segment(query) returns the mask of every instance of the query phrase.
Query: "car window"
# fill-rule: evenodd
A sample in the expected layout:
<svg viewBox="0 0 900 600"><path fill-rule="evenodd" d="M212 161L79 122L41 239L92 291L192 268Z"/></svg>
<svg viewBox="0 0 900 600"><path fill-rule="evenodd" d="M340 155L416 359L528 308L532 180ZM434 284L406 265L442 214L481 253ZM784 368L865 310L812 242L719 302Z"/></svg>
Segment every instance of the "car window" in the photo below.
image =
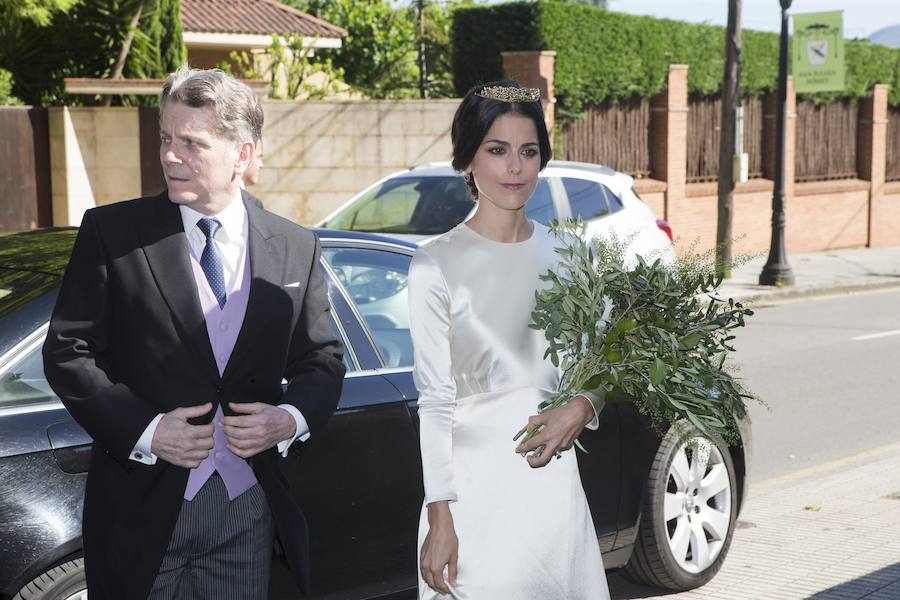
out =
<svg viewBox="0 0 900 600"><path fill-rule="evenodd" d="M26 352L15 360L3 373L0 377L0 408L36 404L56 399L44 375L41 344L35 344Z"/></svg>
<svg viewBox="0 0 900 600"><path fill-rule="evenodd" d="M534 192L526 204L526 216L531 219L545 225L549 225L551 221L557 218L557 216L553 202L549 184L546 178L539 179Z"/></svg>
<svg viewBox="0 0 900 600"><path fill-rule="evenodd" d="M437 235L448 231L463 221L474 206L462 176L405 176L387 180L367 192L329 221L327 227L335 229L366 232L423 235Z"/></svg>
<svg viewBox="0 0 900 600"><path fill-rule="evenodd" d="M601 186L604 190L606 197L610 214L615 213L623 209L624 207L623 203L620 197L611 190L605 186Z"/></svg>
<svg viewBox="0 0 900 600"><path fill-rule="evenodd" d="M344 346L343 363L348 373L356 370L356 367L350 357L350 347L348 341L336 322L336 316L332 310L329 321L332 332L336 339L340 341Z"/></svg>
<svg viewBox="0 0 900 600"><path fill-rule="evenodd" d="M564 177L562 179L569 201L572 217L587 221L605 216L611 212L607 202L608 196L615 196L603 185L591 180Z"/></svg>
<svg viewBox="0 0 900 600"><path fill-rule="evenodd" d="M384 361L385 367L398 367L411 366L413 362L412 342L409 331L408 308L408 275L411 256L400 252L367 248L324 247L322 253L364 318Z"/></svg>

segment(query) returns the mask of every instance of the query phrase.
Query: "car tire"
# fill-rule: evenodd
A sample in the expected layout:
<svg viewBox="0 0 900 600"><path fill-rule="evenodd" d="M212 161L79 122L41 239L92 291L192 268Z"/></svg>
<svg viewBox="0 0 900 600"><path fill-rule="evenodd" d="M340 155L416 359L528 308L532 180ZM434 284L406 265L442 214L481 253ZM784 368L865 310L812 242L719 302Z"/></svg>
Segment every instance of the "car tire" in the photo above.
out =
<svg viewBox="0 0 900 600"><path fill-rule="evenodd" d="M83 557L59 565L45 572L27 584L14 596L12 600L87 600L85 571Z"/></svg>
<svg viewBox="0 0 900 600"><path fill-rule="evenodd" d="M648 474L641 509L641 519L632 555L623 570L623 575L634 582L680 591L696 588L706 584L719 570L729 549L737 516L738 491L735 467L727 446L720 440L712 440L690 425L680 423L670 429L663 438ZM704 475L696 477L701 468Z"/></svg>

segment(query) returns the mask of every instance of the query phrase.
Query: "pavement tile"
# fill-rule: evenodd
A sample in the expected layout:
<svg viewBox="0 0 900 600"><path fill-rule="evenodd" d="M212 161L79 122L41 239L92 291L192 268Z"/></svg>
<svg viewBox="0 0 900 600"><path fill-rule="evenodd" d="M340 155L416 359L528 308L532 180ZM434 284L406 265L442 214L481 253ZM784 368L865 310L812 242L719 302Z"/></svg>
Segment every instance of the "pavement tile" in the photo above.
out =
<svg viewBox="0 0 900 600"><path fill-rule="evenodd" d="M716 578L706 587L683 593L663 593L643 588L623 588L611 575L610 586L613 599L672 600L790 600L810 598L817 600L900 600L900 501L882 499L900 485L900 443L867 454L859 460L843 461L835 465L754 484L740 519L757 526L736 530L729 555ZM804 511L803 506L813 502L823 508L818 512Z"/></svg>

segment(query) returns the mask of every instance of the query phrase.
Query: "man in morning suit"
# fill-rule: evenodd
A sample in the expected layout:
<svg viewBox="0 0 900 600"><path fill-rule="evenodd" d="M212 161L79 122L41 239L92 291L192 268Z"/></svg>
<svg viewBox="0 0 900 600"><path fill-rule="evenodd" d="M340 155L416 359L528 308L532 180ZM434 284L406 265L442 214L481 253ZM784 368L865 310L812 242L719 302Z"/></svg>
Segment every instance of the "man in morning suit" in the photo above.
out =
<svg viewBox="0 0 900 600"><path fill-rule="evenodd" d="M320 250L315 235L241 197L240 182L261 132L264 114L250 88L218 70L200 71L183 67L166 79L160 102L160 156L168 187L163 194L95 208L85 213L43 347L47 379L73 416L94 439L85 495L83 531L87 583L91 600L197 599L266 600L274 536L278 541L301 589L309 586L307 526L277 463L295 440L314 439L336 408L344 372L341 344L332 335L326 287L318 266Z"/></svg>

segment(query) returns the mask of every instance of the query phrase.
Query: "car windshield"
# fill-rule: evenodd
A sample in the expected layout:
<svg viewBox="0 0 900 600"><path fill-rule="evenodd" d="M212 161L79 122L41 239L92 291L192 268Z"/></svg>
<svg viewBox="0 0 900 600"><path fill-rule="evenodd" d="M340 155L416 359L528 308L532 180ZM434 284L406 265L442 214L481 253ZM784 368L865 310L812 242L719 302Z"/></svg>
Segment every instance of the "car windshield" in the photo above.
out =
<svg viewBox="0 0 900 600"><path fill-rule="evenodd" d="M389 179L368 191L330 221L326 227L337 229L365 232L422 235L436 235L446 232L462 222L474 206L461 176L406 176Z"/></svg>
<svg viewBox="0 0 900 600"><path fill-rule="evenodd" d="M462 222L475 207L462 176L403 176L387 180L368 191L332 218L325 226L332 229L377 233L419 235L438 235L448 231ZM526 209L527 217L547 225L556 215L548 181L542 178L538 183Z"/></svg>

